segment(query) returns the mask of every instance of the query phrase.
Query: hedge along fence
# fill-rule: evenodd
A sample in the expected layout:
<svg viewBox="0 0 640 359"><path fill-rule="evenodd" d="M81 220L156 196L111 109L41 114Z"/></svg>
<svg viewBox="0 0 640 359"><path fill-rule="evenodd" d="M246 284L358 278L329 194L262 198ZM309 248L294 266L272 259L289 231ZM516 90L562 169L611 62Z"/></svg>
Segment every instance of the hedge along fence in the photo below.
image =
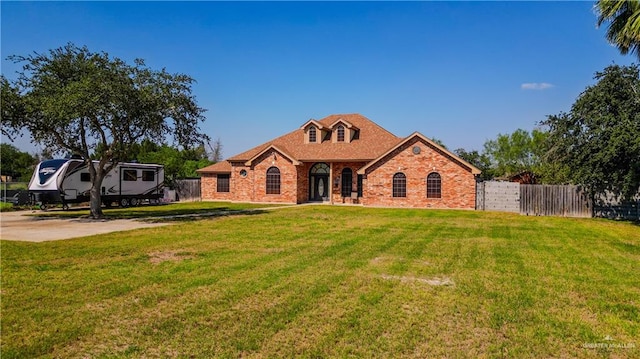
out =
<svg viewBox="0 0 640 359"><path fill-rule="evenodd" d="M501 211L519 213L524 215L547 216L580 217L600 217L617 219L640 220L640 194L630 201L618 201L610 192L596 197L595 201L590 198L581 186L569 185L533 185L494 181L478 182L476 204L476 210Z"/></svg>
<svg viewBox="0 0 640 359"><path fill-rule="evenodd" d="M608 193L600 196L596 196L593 207L594 217L598 217L618 219L631 219L640 221L640 194L639 194L629 201L618 201L612 194Z"/></svg>

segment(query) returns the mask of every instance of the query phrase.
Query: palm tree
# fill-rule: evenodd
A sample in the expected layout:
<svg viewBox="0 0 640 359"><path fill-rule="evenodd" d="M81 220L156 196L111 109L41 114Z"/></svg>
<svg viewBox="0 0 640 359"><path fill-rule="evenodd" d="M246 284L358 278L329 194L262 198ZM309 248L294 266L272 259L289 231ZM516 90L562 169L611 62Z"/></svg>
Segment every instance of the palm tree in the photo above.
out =
<svg viewBox="0 0 640 359"><path fill-rule="evenodd" d="M609 42L617 46L622 54L635 53L640 61L640 0L598 0L595 6L595 10L598 17L597 27L601 26L603 23L608 22L609 26L606 37Z"/></svg>

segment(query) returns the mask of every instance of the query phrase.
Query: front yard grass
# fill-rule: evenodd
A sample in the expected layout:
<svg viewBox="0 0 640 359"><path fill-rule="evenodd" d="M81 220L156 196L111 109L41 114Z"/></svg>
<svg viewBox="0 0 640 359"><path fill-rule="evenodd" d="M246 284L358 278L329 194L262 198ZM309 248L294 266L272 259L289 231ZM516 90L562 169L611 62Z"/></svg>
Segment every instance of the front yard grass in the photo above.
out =
<svg viewBox="0 0 640 359"><path fill-rule="evenodd" d="M255 214L195 221L168 226L46 243L1 242L1 320L2 358L47 357L105 357L114 358L161 357L498 357L640 357L640 226L603 220L533 217L487 212L393 209L327 206L300 206Z"/></svg>
<svg viewBox="0 0 640 359"><path fill-rule="evenodd" d="M13 205L12 203L4 202L0 202L0 212L5 211L12 211L13 209Z"/></svg>

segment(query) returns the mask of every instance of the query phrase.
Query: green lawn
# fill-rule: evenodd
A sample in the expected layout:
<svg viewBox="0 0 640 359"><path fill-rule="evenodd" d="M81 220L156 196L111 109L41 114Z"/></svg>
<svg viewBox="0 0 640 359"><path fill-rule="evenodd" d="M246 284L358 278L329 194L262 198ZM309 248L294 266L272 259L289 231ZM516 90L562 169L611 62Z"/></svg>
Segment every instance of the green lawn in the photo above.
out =
<svg viewBox="0 0 640 359"><path fill-rule="evenodd" d="M13 205L12 203L4 202L0 202L0 212L7 211L12 211L13 209Z"/></svg>
<svg viewBox="0 0 640 359"><path fill-rule="evenodd" d="M303 206L238 216L183 222L169 226L55 242L37 243L2 242L1 358L62 357L178 357L182 358L231 357L273 358L278 357L536 357L640 357L640 226L603 220L532 217L490 212L386 209L328 206Z"/></svg>

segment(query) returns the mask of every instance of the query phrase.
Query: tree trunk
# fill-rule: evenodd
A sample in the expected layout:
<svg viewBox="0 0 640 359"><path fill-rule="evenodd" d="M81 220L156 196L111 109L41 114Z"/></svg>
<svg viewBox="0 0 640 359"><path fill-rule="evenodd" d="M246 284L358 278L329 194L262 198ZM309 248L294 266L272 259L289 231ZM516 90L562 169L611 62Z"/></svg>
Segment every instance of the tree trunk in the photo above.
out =
<svg viewBox="0 0 640 359"><path fill-rule="evenodd" d="M101 205L102 205L100 188L104 177L104 171L96 171L96 178L94 178L92 186L90 190L90 214L92 218L96 219L100 219L104 218L104 216Z"/></svg>
<svg viewBox="0 0 640 359"><path fill-rule="evenodd" d="M90 191L90 213L92 218L96 219L100 219L104 217L101 206L101 195L99 187L93 186Z"/></svg>

